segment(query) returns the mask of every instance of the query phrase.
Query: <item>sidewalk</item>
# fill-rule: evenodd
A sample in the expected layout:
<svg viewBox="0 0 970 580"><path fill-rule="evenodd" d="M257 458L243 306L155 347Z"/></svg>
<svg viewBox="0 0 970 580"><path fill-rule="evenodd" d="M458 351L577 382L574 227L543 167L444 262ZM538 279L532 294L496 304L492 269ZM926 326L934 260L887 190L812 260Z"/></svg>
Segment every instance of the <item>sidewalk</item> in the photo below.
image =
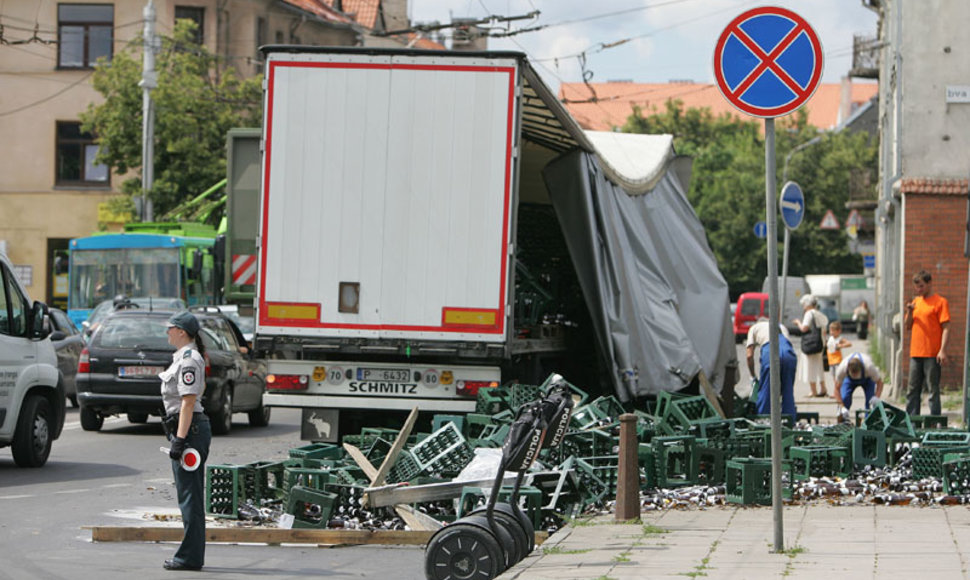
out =
<svg viewBox="0 0 970 580"><path fill-rule="evenodd" d="M917 577L924 579L970 579L970 509L964 506L934 507L888 506L831 506L824 502L806 505L785 506L783 519L784 553L773 553L774 527L772 507L726 506L686 511L672 510L643 513L640 524L615 523L612 516L600 516L583 525L565 527L513 568L498 577L502 580L622 580L703 578L707 580L773 578L827 580L838 578L898 579Z"/></svg>

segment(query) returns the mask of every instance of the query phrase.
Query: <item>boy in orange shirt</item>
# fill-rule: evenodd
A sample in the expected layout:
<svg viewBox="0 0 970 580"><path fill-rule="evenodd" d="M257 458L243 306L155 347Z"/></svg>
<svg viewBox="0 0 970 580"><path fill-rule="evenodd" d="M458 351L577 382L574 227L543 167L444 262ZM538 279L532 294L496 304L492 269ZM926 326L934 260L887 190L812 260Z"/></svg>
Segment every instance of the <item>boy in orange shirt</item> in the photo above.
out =
<svg viewBox="0 0 970 580"><path fill-rule="evenodd" d="M908 386L906 411L911 415L918 415L920 411L923 383L926 382L930 392L929 406L931 415L941 415L940 384L941 367L946 361L946 347L948 343L950 314L947 300L932 291L932 277L929 272L922 270L913 277L916 297L905 306L904 323L907 330L911 330L909 388Z"/></svg>

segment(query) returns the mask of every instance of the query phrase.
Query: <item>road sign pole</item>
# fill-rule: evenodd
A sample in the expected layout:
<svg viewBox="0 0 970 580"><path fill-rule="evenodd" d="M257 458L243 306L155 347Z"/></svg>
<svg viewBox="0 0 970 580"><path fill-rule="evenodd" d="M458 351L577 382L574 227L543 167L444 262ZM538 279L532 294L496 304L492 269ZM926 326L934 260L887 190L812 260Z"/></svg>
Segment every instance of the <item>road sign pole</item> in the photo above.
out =
<svg viewBox="0 0 970 580"><path fill-rule="evenodd" d="M770 410L771 434L772 478L771 484L774 527L774 552L781 553L784 549L783 526L783 511L781 481L781 395L779 349L779 337L780 312L778 308L778 276L777 229L775 135L774 118L765 118L766 199L766 208L768 231L767 251L769 286L769 322L770 392L771 401Z"/></svg>
<svg viewBox="0 0 970 580"><path fill-rule="evenodd" d="M784 233L784 239L781 283L780 285L781 291L780 306L779 311L781 315L784 315L786 303L787 291L787 279L789 255L790 234L791 230L786 227Z"/></svg>

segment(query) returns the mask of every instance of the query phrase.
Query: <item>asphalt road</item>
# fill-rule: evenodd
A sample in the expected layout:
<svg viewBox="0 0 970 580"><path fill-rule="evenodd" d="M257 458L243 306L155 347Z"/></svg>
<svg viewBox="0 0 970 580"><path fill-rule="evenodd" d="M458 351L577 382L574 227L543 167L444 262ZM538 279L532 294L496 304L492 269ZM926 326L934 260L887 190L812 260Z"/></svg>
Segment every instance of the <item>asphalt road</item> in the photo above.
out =
<svg viewBox="0 0 970 580"><path fill-rule="evenodd" d="M177 546L172 543L94 543L84 526L168 525L155 518L178 513L169 461L158 449L166 443L157 418L144 425L130 425L125 418L108 418L101 432L85 432L80 427L77 409L69 409L64 434L55 442L48 464L38 469L17 468L8 448L0 449L0 580L96 578L100 580L172 578L173 572L162 570L162 562L173 554ZM235 579L256 578L423 579L424 554L423 547L371 546L324 548L305 546L227 545L209 544L204 572L195 577ZM275 409L269 428L249 428L244 414L237 414L230 435L214 437L209 462L231 464L285 458L288 450L306 443L299 440L299 411Z"/></svg>

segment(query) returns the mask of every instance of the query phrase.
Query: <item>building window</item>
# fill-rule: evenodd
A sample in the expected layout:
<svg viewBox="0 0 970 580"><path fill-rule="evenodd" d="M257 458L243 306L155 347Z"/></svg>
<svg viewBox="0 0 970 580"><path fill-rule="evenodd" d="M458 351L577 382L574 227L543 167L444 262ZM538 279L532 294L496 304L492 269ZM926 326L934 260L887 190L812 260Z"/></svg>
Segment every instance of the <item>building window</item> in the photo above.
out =
<svg viewBox="0 0 970 580"><path fill-rule="evenodd" d="M195 37L194 39L195 43L200 45L204 44L204 7L175 6L175 17L176 21L180 19L190 20L196 24Z"/></svg>
<svg viewBox="0 0 970 580"><path fill-rule="evenodd" d="M58 4L58 68L92 68L100 57L106 57L110 62L113 52L113 5L95 4Z"/></svg>
<svg viewBox="0 0 970 580"><path fill-rule="evenodd" d="M259 48L267 43L268 27L266 19L258 16L256 27L256 59L261 62L263 58Z"/></svg>
<svg viewBox="0 0 970 580"><path fill-rule="evenodd" d="M80 122L58 122L56 132L56 185L76 185L109 186L109 170L106 165L95 163L99 147L90 133L82 132Z"/></svg>

